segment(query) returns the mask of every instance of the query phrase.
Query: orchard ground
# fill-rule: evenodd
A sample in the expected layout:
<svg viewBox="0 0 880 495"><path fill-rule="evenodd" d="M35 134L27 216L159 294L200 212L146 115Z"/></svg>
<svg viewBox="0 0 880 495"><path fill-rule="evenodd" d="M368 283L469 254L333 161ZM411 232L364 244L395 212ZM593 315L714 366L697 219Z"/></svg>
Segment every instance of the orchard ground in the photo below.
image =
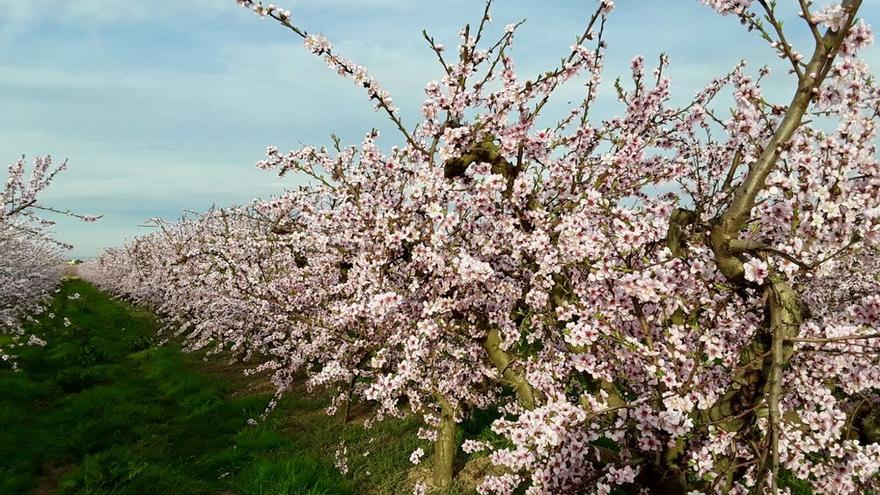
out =
<svg viewBox="0 0 880 495"><path fill-rule="evenodd" d="M389 420L368 431L359 426L357 415L345 426L341 414L333 417L325 415L326 397L301 390L286 395L272 414L256 426L247 426L248 418L259 418L274 392L263 378L243 376L245 366L214 357L206 361L201 353L184 354L177 344L156 345L160 323L149 313L112 299L83 280L68 278L50 304L54 319L44 315L30 325L33 333L49 342L45 348L27 347L20 354L21 371L0 370L0 494L36 493L91 494L275 494L320 495L365 493L382 494L408 493L417 473L407 458L415 446L415 423ZM334 451L342 438L350 448L349 476L342 476L334 465Z"/></svg>
<svg viewBox="0 0 880 495"><path fill-rule="evenodd" d="M300 389L286 395L268 419L250 427L246 420L260 416L272 396L272 385L259 377L244 377L245 366L216 358L205 360L202 353L184 353L176 343L157 345L160 324L152 314L114 299L80 279L67 279L51 302L52 319L45 314L30 325L34 333L48 342L46 348L26 347L20 355L21 371L0 370L0 460L0 494L34 493L89 494L251 494L268 495L395 494L408 493L415 480L426 474L406 460L415 446L415 422L385 421L369 431L359 427L358 411L352 411L349 425L344 425L342 415L328 416L324 410L328 397ZM350 450L349 476L342 476L334 465L334 450L342 438ZM462 426L467 436L487 435L491 417L476 417ZM486 463L477 459L459 459L460 483L467 483L469 470L475 477ZM450 493L473 493L472 489L457 485Z"/></svg>

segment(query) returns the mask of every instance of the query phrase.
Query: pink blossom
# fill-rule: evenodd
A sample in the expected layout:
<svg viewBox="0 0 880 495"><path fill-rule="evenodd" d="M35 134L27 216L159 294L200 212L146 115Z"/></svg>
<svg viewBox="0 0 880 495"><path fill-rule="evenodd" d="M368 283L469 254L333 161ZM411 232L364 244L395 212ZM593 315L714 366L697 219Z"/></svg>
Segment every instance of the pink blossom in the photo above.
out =
<svg viewBox="0 0 880 495"><path fill-rule="evenodd" d="M769 273L769 269L768 265L765 261L755 258L753 258L744 264L745 273L744 274L746 280L758 284L762 284Z"/></svg>

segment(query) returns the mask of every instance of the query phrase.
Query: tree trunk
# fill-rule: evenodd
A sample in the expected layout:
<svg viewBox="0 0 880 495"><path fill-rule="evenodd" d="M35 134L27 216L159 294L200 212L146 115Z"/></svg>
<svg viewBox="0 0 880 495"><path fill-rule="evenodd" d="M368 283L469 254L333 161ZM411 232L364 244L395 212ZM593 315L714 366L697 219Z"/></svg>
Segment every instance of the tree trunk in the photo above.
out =
<svg viewBox="0 0 880 495"><path fill-rule="evenodd" d="M453 465L457 448L456 441L457 424L449 407L445 404L442 405L440 422L437 433L434 450L432 484L434 488L445 489L451 487L453 476Z"/></svg>
<svg viewBox="0 0 880 495"><path fill-rule="evenodd" d="M501 340L499 331L491 328L488 332L483 344L492 362L501 374L505 383L513 387L517 395L520 405L527 410L532 410L535 406L535 402L532 388L525 378L514 371L510 366L510 360L507 354L500 348Z"/></svg>

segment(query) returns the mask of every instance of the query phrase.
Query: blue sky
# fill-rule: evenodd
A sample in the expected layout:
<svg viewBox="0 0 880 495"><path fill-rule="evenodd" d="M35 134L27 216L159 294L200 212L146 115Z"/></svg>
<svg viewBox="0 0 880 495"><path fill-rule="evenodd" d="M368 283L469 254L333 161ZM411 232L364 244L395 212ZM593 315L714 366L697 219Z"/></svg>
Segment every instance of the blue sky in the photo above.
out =
<svg viewBox="0 0 880 495"><path fill-rule="evenodd" d="M70 168L47 193L44 201L55 207L105 215L97 224L61 221L56 229L60 238L77 246L72 254L83 258L145 231L141 221L153 217L176 218L184 210L202 211L213 204L228 205L280 192L283 186L273 174L253 167L270 143L286 150L304 144L328 144L330 132L356 144L373 126L382 130L386 145L398 142L383 116L375 113L361 90L330 71L289 32L238 7L233 0L0 0L0 162L11 163L21 155L48 154L70 160ZM480 20L481 1L347 0L279 1L305 30L324 33L342 54L364 65L392 94L409 126L416 122L425 82L440 77L440 70L420 35L423 28L451 47L461 25ZM654 61L661 51L670 54L675 99L684 100L711 78L728 70L743 57L756 68L767 63L779 69L767 92L786 103L791 81L768 47L731 18L718 16L695 0L620 0L608 26L609 53L606 94L598 116L612 114L617 108L610 96L612 78L625 74L629 59L639 53ZM513 53L521 74L530 76L554 67L580 32L595 3L589 0L495 0L493 29L500 33L506 23L526 18ZM872 25L880 24L880 0L865 0L862 16ZM550 110L567 108L566 99L577 99L580 87L570 86L551 102ZM809 51L808 34L791 18L792 42ZM872 47L867 56L875 68L880 64L879 49Z"/></svg>

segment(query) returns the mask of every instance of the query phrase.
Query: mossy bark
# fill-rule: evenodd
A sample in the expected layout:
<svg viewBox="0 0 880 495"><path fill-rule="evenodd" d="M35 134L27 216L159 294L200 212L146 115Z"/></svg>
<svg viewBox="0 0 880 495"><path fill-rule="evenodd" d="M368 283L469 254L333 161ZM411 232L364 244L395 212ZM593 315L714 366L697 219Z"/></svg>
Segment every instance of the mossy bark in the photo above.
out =
<svg viewBox="0 0 880 495"><path fill-rule="evenodd" d="M432 484L434 488L443 489L447 489L452 485L454 460L457 448L457 425L453 414L449 407L444 404L441 409L440 423L437 430L437 435L434 445Z"/></svg>
<svg viewBox="0 0 880 495"><path fill-rule="evenodd" d="M535 405L534 394L532 388L526 379L511 368L511 362L506 352L500 348L501 343L500 332L496 329L490 329L487 334L483 345L490 359L502 376L504 383L512 387L516 393L521 406L528 410L534 409Z"/></svg>

